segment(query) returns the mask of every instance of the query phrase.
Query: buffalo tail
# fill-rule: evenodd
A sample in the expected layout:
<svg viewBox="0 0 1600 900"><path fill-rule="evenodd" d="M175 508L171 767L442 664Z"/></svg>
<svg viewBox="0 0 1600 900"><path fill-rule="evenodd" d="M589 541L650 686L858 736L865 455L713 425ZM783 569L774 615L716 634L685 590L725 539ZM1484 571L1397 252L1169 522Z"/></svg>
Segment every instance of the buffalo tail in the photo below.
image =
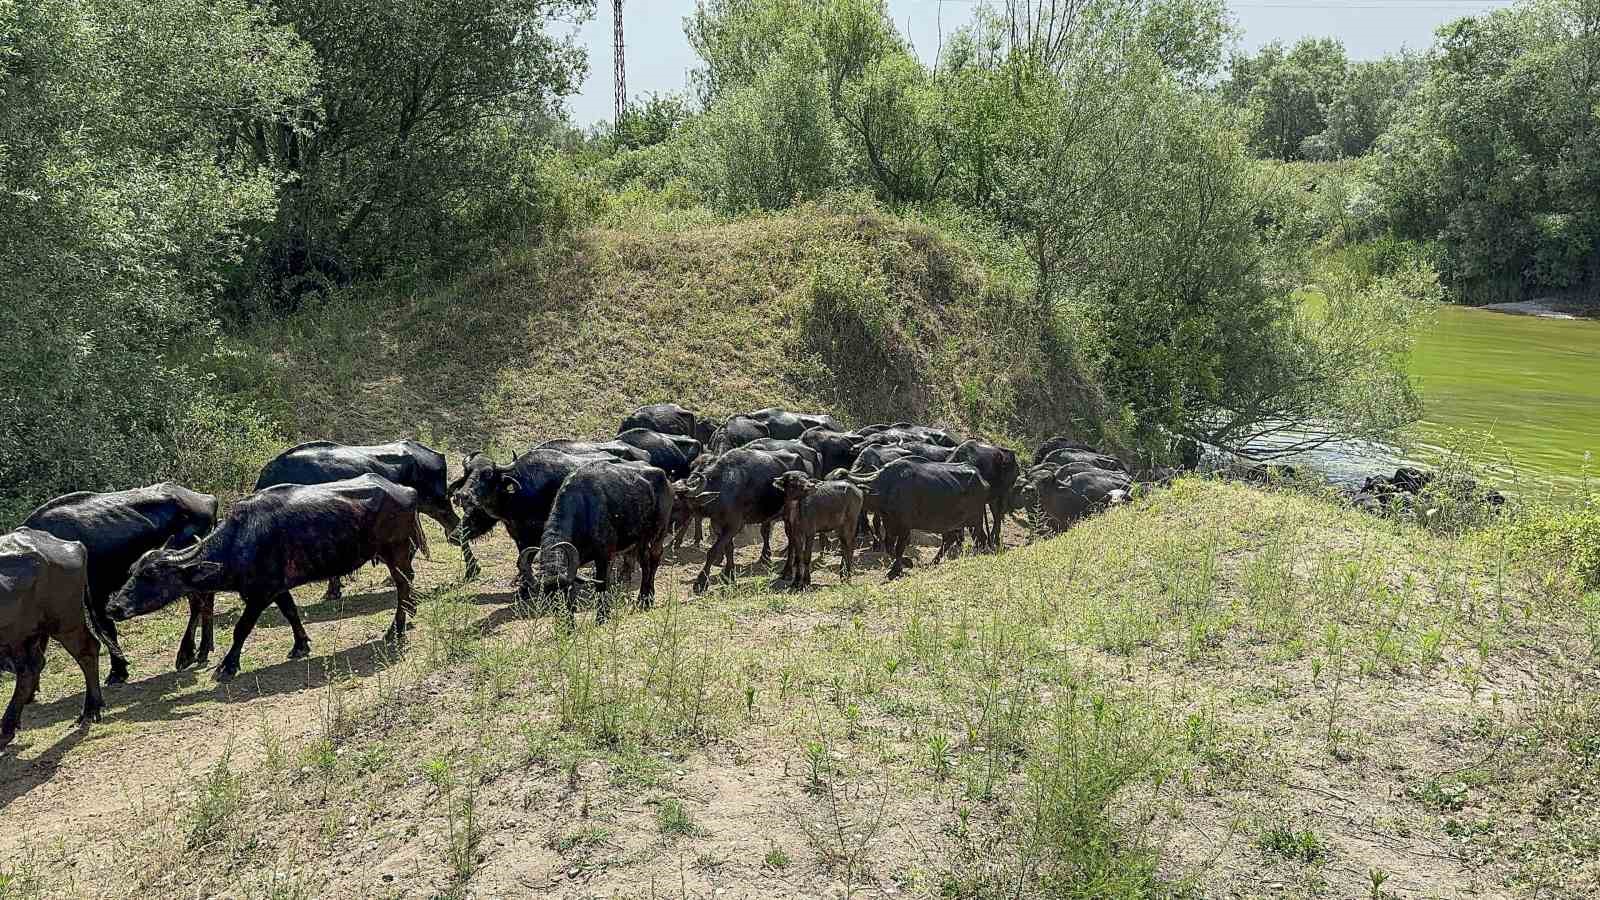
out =
<svg viewBox="0 0 1600 900"><path fill-rule="evenodd" d="M111 656L118 658L125 657L117 641L107 636L96 620L89 590L86 586L82 605L85 623L89 631L101 645L105 646Z"/></svg>
<svg viewBox="0 0 1600 900"><path fill-rule="evenodd" d="M420 514L413 513L412 542L417 551L421 553L424 558L431 559L428 541L421 520Z"/></svg>

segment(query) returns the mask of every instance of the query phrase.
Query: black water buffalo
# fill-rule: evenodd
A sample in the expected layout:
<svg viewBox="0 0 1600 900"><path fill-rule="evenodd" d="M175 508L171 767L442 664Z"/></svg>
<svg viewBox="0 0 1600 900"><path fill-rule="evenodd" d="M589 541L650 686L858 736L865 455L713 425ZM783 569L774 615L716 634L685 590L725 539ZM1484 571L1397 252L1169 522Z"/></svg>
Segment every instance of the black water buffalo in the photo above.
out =
<svg viewBox="0 0 1600 900"><path fill-rule="evenodd" d="M718 455L737 448L756 440L771 437L765 423L743 415L736 415L731 417L715 430L705 449L708 454Z"/></svg>
<svg viewBox="0 0 1600 900"><path fill-rule="evenodd" d="M550 439L536 445L531 449L554 450L574 455L587 456L605 455L619 460L650 463L650 453L631 444L618 440L601 442L570 439Z"/></svg>
<svg viewBox="0 0 1600 900"><path fill-rule="evenodd" d="M449 542L457 543L455 536L460 521L451 503L446 462L443 455L416 441L404 440L380 445L354 446L325 441L304 443L284 452L264 466L254 487L258 491L278 485L314 485L354 479L366 474L375 474L393 483L416 491L418 512L435 520L444 528ZM469 544L462 542L460 546L467 580L476 578L480 570ZM326 599L335 600L341 596L340 580L336 577L329 581Z"/></svg>
<svg viewBox="0 0 1600 900"><path fill-rule="evenodd" d="M791 586L798 589L810 584L814 539L820 533L832 531L838 535L842 552L841 578L848 580L853 574L853 560L858 520L862 511L863 495L859 488L845 480L816 481L801 472L788 472L775 479L774 484L784 495L784 521L789 543Z"/></svg>
<svg viewBox="0 0 1600 900"><path fill-rule="evenodd" d="M1043 465L1030 468L1014 489L1012 501L1015 508L1037 508L1054 530L1061 531L1094 512L1130 500L1133 482L1126 472L1095 469L1079 472L1070 472Z"/></svg>
<svg viewBox="0 0 1600 900"><path fill-rule="evenodd" d="M1127 472L1125 464L1115 457L1090 449L1063 447L1051 451L1035 465L1052 464L1059 466L1074 463L1085 463L1101 470Z"/></svg>
<svg viewBox="0 0 1600 900"><path fill-rule="evenodd" d="M0 671L9 671L16 676L13 695L0 720L0 749L10 744L20 726L22 709L33 701L44 667L48 640L55 638L77 662L85 682L85 701L77 723L80 728L100 719L103 703L98 670L99 643L90 627L88 551L80 542L62 540L46 532L22 527L0 536Z"/></svg>
<svg viewBox="0 0 1600 900"><path fill-rule="evenodd" d="M798 440L767 438L751 442L744 447L748 449L761 450L771 452L790 452L800 457L804 465L806 474L814 477L825 473L820 452Z"/></svg>
<svg viewBox="0 0 1600 900"><path fill-rule="evenodd" d="M1061 449L1098 453L1097 448L1066 435L1055 435L1046 439L1039 444L1033 456L1032 465L1036 466L1042 464L1051 453Z"/></svg>
<svg viewBox="0 0 1600 900"><path fill-rule="evenodd" d="M702 443L691 437L665 434L642 428L635 428L618 434L615 441L630 445L647 453L648 463L667 472L671 478L682 478L687 476L694 461L702 452Z"/></svg>
<svg viewBox="0 0 1600 900"><path fill-rule="evenodd" d="M637 605L644 610L651 607L655 592L655 577L672 522L673 489L666 473L654 467L592 462L572 473L561 485L544 526L539 547L519 553L518 568L524 584L537 585L544 595L565 594L565 614L568 625L575 619L577 589L580 582L579 567L592 562L595 566L599 593L596 622L601 623L608 619L610 564L612 556L633 551L642 573Z"/></svg>
<svg viewBox="0 0 1600 900"><path fill-rule="evenodd" d="M720 561L724 564L724 579L730 583L734 581L734 541L747 524L762 525L763 546L760 562L771 561L770 534L773 521L783 514L784 497L773 481L788 471L804 471L804 461L795 453L737 448L719 456L712 464L681 483L677 491L679 520L686 522L689 516L702 515L711 519L717 536L694 583L694 590L701 594L708 588L710 569Z"/></svg>
<svg viewBox="0 0 1600 900"><path fill-rule="evenodd" d="M260 490L236 502L211 534L187 550L151 550L134 565L128 582L110 599L108 614L117 621L156 610L185 593L231 591L239 593L244 606L234 630L232 646L215 671L217 681L229 681L239 672L242 646L265 608L276 603L294 633L290 660L310 655L310 643L290 590L309 583L348 576L369 562L384 562L396 587L396 613L387 638L403 639L414 604L412 593L414 553L427 553L427 541L419 520L418 492L371 473L356 478L317 485L279 485Z"/></svg>
<svg viewBox="0 0 1600 900"><path fill-rule="evenodd" d="M819 472L824 473L841 468L848 469L853 465L862 446L861 438L822 427L814 427L806 430L799 438L800 442L816 451L820 460Z"/></svg>
<svg viewBox="0 0 1600 900"><path fill-rule="evenodd" d="M960 441L948 431L941 429L909 422L897 422L890 424L875 424L858 429L853 433L863 438L880 437L879 443L891 443L905 441L921 443L929 443L949 448L955 447Z"/></svg>
<svg viewBox="0 0 1600 900"><path fill-rule="evenodd" d="M1413 467L1402 467L1397 469L1390 481L1394 488L1412 494L1418 494L1434 480L1434 474L1425 470Z"/></svg>
<svg viewBox="0 0 1600 900"><path fill-rule="evenodd" d="M218 508L217 498L169 482L113 493L78 492L59 497L33 511L22 524L62 539L82 543L88 555L89 579L89 607L96 629L105 636L111 659L106 684L118 684L128 680L128 663L119 646L117 627L105 610L109 598L125 582L134 563L148 551L162 547L176 549L188 546L215 528ZM175 660L179 671L207 660L213 647L213 594L204 591L191 594L189 620ZM196 647L196 629L201 633Z"/></svg>
<svg viewBox="0 0 1600 900"><path fill-rule="evenodd" d="M990 489L977 468L965 463L933 462L908 457L891 463L872 475L851 475L849 479L871 497L884 531L886 550L894 561L888 574L889 578L900 577L906 565L905 555L912 530L920 530L942 535L943 541L934 564L962 541L964 528L982 534Z"/></svg>
<svg viewBox="0 0 1600 900"><path fill-rule="evenodd" d="M798 413L778 408L767 408L741 415L743 417L760 423L767 428L767 436L780 439L798 439L808 428L821 427L840 432L844 430L837 421L828 415L816 413Z"/></svg>
<svg viewBox="0 0 1600 900"><path fill-rule="evenodd" d="M536 449L525 452L503 468L490 461L476 466L461 483L453 499L463 509L461 537L468 542L491 530L495 522L503 523L519 554L540 544L544 528L558 492L565 479L583 466L598 461L621 462L606 454L576 455L556 450Z"/></svg>
<svg viewBox="0 0 1600 900"><path fill-rule="evenodd" d="M989 487L989 504L993 520L993 530L986 535L988 545L997 550L1002 546L1001 531L1006 515L1009 511L1012 489L1020 474L1019 464L1014 451L974 440L968 440L957 446L951 453L948 461L973 465L983 476Z"/></svg>
<svg viewBox="0 0 1600 900"><path fill-rule="evenodd" d="M708 443L716 427L712 421L675 403L660 403L640 407L622 420L618 434L637 428L643 428L663 434L678 435L695 439L703 444Z"/></svg>

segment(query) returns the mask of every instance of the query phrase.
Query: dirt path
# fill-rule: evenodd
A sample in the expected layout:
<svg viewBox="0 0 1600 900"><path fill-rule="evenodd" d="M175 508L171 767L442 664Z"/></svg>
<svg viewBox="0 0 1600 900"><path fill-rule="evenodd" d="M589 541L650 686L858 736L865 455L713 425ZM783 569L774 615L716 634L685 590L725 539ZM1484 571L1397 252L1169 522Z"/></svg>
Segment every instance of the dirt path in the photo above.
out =
<svg viewBox="0 0 1600 900"><path fill-rule="evenodd" d="M322 601L323 585L310 585L295 591L314 648L310 659L286 660L293 636L276 608L265 614L246 645L241 675L230 685L214 683L209 669L174 672L171 664L186 611L178 606L137 621L123 633L133 675L129 684L107 687L105 720L86 731L72 727L82 703L82 682L69 658L53 647L37 703L27 708L17 741L0 756L0 857L108 826L131 814L142 817L179 804L225 752L238 764L253 765L274 744L293 752L315 738L322 727L330 678L337 678L346 703L358 704L375 690L375 676L397 661L381 640L393 614L394 595L378 570L368 570L347 582L344 600L335 605ZM514 549L499 530L474 545L485 571L468 598L483 609L474 624L487 631L499 628L515 617L508 588L514 571ZM461 563L430 522L434 559L418 559L418 585L424 590L460 579ZM687 592L704 559L704 549L688 546L670 554L658 577L661 589ZM237 607L232 594L219 599L214 665L230 643ZM765 569L756 570L760 538L753 529L742 537L737 555L741 577L766 579ZM814 579L821 586L838 583L836 556L830 553L815 564ZM862 578L879 578L884 567L880 553L857 553ZM1023 533L1008 531L1008 544L1021 544ZM775 551L784 545L781 533L774 538Z"/></svg>

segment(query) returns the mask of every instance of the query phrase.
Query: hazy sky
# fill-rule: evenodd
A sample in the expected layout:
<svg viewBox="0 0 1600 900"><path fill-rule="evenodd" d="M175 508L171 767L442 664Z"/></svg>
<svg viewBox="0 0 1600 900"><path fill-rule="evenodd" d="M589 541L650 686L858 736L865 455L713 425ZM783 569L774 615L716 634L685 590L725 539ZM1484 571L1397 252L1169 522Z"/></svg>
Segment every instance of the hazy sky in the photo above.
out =
<svg viewBox="0 0 1600 900"><path fill-rule="evenodd" d="M1430 45L1435 28L1452 19L1507 5L1510 0L1229 0L1229 6L1243 31L1242 46L1248 50L1275 39L1290 42L1307 35L1340 37L1353 58L1371 58L1405 47L1423 49ZM624 23L627 45L627 87L630 95L681 90L687 86L687 72L697 61L684 36L681 20L694 8L694 0L626 0ZM613 102L612 73L611 2L600 0L597 16L577 29L579 40L589 49L590 75L581 93L568 101L575 123L582 126L611 117ZM940 30L947 34L970 19L975 0L887 0L895 22L924 59L931 60L938 46Z"/></svg>

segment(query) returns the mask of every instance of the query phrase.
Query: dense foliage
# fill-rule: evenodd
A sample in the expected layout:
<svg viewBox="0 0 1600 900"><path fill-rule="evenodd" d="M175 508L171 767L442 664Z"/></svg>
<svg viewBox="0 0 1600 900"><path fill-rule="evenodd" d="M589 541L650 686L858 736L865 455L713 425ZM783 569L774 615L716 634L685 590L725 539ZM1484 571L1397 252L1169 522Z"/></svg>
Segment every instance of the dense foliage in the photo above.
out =
<svg viewBox="0 0 1600 900"><path fill-rule="evenodd" d="M915 57L895 30L882 0L716 0L701 4L685 25L702 64L693 77L701 109L664 142L607 163L616 184L666 189L681 202L703 202L728 214L785 207L842 187L870 190L886 204L958 211L957 218L991 224L1030 264L1027 313L1047 357L1094 374L1113 402L1111 420L1096 425L1160 453L1169 434L1187 433L1238 449L1265 430L1289 427L1311 434L1379 436L1410 420L1417 408L1401 370L1411 320L1376 319L1344 318L1337 337L1374 352L1337 353L1332 330L1303 323L1269 249L1275 188L1258 178L1246 149L1256 135L1254 115L1211 89L1230 31L1223 3L1212 0L1088 0L1066 4L1021 1L979 8L973 25L951 36L931 67ZM1375 115L1355 92L1337 97L1338 134L1365 141ZM1341 80L1346 68L1341 47L1324 41L1310 48L1336 60ZM1343 389L1354 384L1386 386L1359 404ZM1408 297L1433 297L1413 280Z"/></svg>
<svg viewBox="0 0 1600 900"><path fill-rule="evenodd" d="M1427 79L1401 122L1382 139L1376 179L1393 224L1403 234L1439 242L1441 273L1461 298L1475 302L1516 299L1588 286L1596 276L1600 235L1600 132L1595 105L1600 102L1600 3L1593 0L1528 0L1512 8L1458 21L1442 29Z"/></svg>
<svg viewBox="0 0 1600 900"><path fill-rule="evenodd" d="M1331 159L1365 155L1395 119L1425 73L1424 59L1408 52L1372 61L1349 61L1342 43L1333 38L1306 38L1287 49L1279 42L1269 43L1253 55L1235 54L1229 62L1229 76L1220 87L1225 98L1236 106L1253 108L1260 118L1251 135L1251 147L1260 154L1285 160L1306 159Z"/></svg>
<svg viewBox="0 0 1600 900"><path fill-rule="evenodd" d="M238 488L277 436L262 412L217 390L208 373L228 366L217 352L218 324L282 308L313 288L472 251L489 237L522 236L533 222L560 222L559 203L537 167L539 136L581 70L581 54L542 30L552 16L577 14L593 4L566 0L420 0L362 3L290 0L274 5L242 0L0 0L0 279L0 328L9 338L0 366L0 511L14 513L65 489L109 489L171 475L208 487Z"/></svg>

